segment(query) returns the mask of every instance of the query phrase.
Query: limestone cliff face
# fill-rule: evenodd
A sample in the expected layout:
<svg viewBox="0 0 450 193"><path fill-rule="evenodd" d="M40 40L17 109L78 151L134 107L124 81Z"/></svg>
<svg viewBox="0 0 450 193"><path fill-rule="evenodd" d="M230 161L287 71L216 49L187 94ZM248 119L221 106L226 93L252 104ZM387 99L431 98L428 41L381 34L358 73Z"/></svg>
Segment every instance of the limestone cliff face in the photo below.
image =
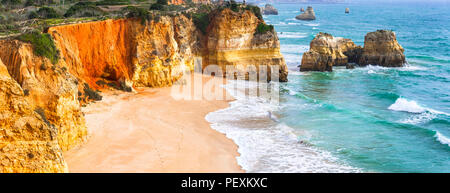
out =
<svg viewBox="0 0 450 193"><path fill-rule="evenodd" d="M60 61L59 63L54 65L46 58L35 56L31 45L14 40L4 40L0 42L0 59L2 59L13 79L15 79L20 86L27 93L27 97L31 109L41 109L50 123L57 129L57 138L60 146L64 151L81 144L87 138L87 131L84 118L81 111L78 99L77 79L64 69L64 61Z"/></svg>
<svg viewBox="0 0 450 193"><path fill-rule="evenodd" d="M257 68L262 65L277 65L280 69L280 81L287 81L287 69L284 58L280 52L280 43L275 31L268 31L262 34L257 34L256 29L259 24L264 22L257 18L252 12L247 10L240 13L232 11L229 9L225 9L216 13L213 17L208 29L206 47L208 52L203 62L207 65L215 64L221 67L225 75L228 64L233 66L239 71L246 71L249 65L255 65Z"/></svg>
<svg viewBox="0 0 450 193"><path fill-rule="evenodd" d="M406 62L403 48L397 41L395 33L391 31L383 30L377 30L379 31L369 33L365 36L364 49L361 57L359 61L359 65L368 65L370 64L374 65L378 65L388 67L399 67L403 66Z"/></svg>
<svg viewBox="0 0 450 193"><path fill-rule="evenodd" d="M302 59L300 71L332 71L332 66L345 66L349 62L349 58L346 54L353 52L356 49L361 49L357 46L350 39L346 39L338 37L334 37L329 34L324 33L320 33L310 42L310 50L304 53Z"/></svg>
<svg viewBox="0 0 450 193"><path fill-rule="evenodd" d="M27 100L24 92L21 87L10 75L7 68L0 59L0 152L0 173L5 172L33 172L37 173L42 172L68 172L67 166L63 159L62 152L58 144L57 135L57 128L48 123L44 114L40 111L33 110L33 106Z"/></svg>
<svg viewBox="0 0 450 193"><path fill-rule="evenodd" d="M81 80L87 82L91 88L100 88L103 86L98 84L99 80L103 80L115 82L118 84L125 84L130 87L137 86L149 86L154 87L169 86L182 75L182 69L187 68L193 68L193 59L194 55L190 46L195 39L195 29L193 23L184 16L177 17L161 17L159 21L147 21L144 26L139 19L130 19L110 20L80 24L61 26L49 28L48 32L52 35L70 72Z"/></svg>

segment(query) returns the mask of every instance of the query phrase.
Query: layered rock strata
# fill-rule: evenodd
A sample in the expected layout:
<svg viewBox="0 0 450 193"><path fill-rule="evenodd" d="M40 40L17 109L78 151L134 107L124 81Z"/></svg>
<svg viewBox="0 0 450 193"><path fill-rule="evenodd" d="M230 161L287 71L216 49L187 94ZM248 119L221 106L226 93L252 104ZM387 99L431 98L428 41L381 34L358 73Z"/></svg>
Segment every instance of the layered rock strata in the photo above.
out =
<svg viewBox="0 0 450 193"><path fill-rule="evenodd" d="M258 72L262 66L270 69L272 67L278 68L279 81L287 81L288 72L284 58L280 52L280 43L276 33L273 29L262 33L257 33L256 28L260 25L265 25L264 21L260 20L251 11L246 10L241 13L234 12L229 9L225 9L215 14L208 29L206 46L207 54L204 58L204 64L208 65L212 64L220 67L224 75L227 73L227 68L234 67L238 73L245 73L245 76L248 76L248 72L253 70L248 70L255 67ZM270 75L272 74L269 69L268 79L271 79Z"/></svg>
<svg viewBox="0 0 450 193"><path fill-rule="evenodd" d="M61 149L58 143L58 129L48 122L45 112L38 108L34 109L33 105L28 102L28 96L17 82L11 77L7 68L0 60L0 146L0 172L16 172L20 173L31 172L37 173L50 172L67 172L68 168L63 158Z"/></svg>
<svg viewBox="0 0 450 193"><path fill-rule="evenodd" d="M0 42L0 59L3 61L12 77L27 94L30 104L33 109L41 109L50 123L57 129L57 138L61 149L66 150L70 149L82 143L86 140L87 134L84 117L81 111L80 104L78 98L78 80L64 68L65 64L62 60L57 64L52 64L47 58L35 56L31 44L21 42L17 40L4 40Z"/></svg>

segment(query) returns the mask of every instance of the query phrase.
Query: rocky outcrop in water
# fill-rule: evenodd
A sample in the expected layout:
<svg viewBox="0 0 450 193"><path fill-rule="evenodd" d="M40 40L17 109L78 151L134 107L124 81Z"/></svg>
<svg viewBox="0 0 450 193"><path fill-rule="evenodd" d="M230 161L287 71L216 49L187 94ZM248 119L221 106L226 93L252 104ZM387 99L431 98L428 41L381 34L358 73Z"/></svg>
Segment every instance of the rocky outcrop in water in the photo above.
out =
<svg viewBox="0 0 450 193"><path fill-rule="evenodd" d="M262 14L267 15L278 15L278 11L273 5L267 4L266 3L265 7L261 8L261 10Z"/></svg>
<svg viewBox="0 0 450 193"><path fill-rule="evenodd" d="M354 65L349 65L349 63L357 64L362 66L369 65L378 65L386 67L399 67L403 66L405 62L404 50L397 42L394 31L379 30L377 31L368 33L365 38L364 48L357 46L349 39L337 38L325 33L320 33L310 42L310 50L304 53L303 56L300 71L332 71L332 66L346 66L348 70L354 68Z"/></svg>
<svg viewBox="0 0 450 193"><path fill-rule="evenodd" d="M350 9L348 8L346 8L345 11L345 13L350 13Z"/></svg>
<svg viewBox="0 0 450 193"><path fill-rule="evenodd" d="M300 10L301 12L305 12L304 8L301 8Z"/></svg>
<svg viewBox="0 0 450 193"><path fill-rule="evenodd" d="M296 17L297 20L315 20L316 18L313 8L310 6L308 6L305 12L297 16Z"/></svg>
<svg viewBox="0 0 450 193"><path fill-rule="evenodd" d="M349 61L349 57L344 53L352 52L353 50L360 49L360 47L356 46L350 39L346 39L338 37L333 37L332 35L325 33L320 33L310 42L310 50L304 53L303 56L300 71L332 71L332 66L345 66Z"/></svg>
<svg viewBox="0 0 450 193"><path fill-rule="evenodd" d="M362 55L359 60L359 65L378 65L386 67L399 67L403 66L406 62L404 51L403 47L399 44L393 31L383 30L379 30L377 31L368 33L365 37L364 45L364 49Z"/></svg>

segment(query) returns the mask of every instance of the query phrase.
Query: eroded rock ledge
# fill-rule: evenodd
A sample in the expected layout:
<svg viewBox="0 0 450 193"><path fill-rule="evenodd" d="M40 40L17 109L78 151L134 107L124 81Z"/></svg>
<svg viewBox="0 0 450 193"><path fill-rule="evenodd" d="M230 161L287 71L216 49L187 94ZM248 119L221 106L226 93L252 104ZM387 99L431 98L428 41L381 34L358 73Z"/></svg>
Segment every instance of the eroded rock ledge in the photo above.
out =
<svg viewBox="0 0 450 193"><path fill-rule="evenodd" d="M406 62L404 52L404 50L396 39L395 33L391 31L381 30L368 33L365 37L364 49L361 47L354 44L352 40L338 37L334 37L330 34L322 33L317 34L310 44L310 50L303 54L300 71L332 71L332 66L350 66L347 64L352 63L362 66L371 65L378 65L388 67L402 67Z"/></svg>
<svg viewBox="0 0 450 193"><path fill-rule="evenodd" d="M249 66L276 65L280 67L280 81L287 81L287 68L280 50L279 40L274 30L257 33L257 27L265 22L249 10L235 12L227 8L209 13L210 23L205 33L198 29L192 19L183 15L162 17L157 20L150 20L143 23L140 19L120 19L51 27L45 32L50 34L60 54L60 58L57 63L52 63L49 59L35 55L31 44L12 39L0 40L0 69L0 106L2 110L0 117L0 172L67 172L68 169L61 153L82 144L87 138L87 131L81 105L90 101L95 90L112 87L130 90L135 87L155 87L170 86L182 76L185 70L192 71L194 67L194 57L203 57L203 67L214 64L224 69L225 75L227 66L233 66L241 70Z"/></svg>

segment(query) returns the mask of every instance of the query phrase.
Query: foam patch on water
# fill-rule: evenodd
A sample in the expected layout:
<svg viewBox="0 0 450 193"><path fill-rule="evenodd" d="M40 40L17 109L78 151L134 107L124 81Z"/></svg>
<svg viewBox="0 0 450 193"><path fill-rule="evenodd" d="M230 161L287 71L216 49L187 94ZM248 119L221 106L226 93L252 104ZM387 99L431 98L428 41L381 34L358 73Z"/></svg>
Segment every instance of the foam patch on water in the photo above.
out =
<svg viewBox="0 0 450 193"><path fill-rule="evenodd" d="M415 66L408 64L403 67L399 68L400 71L420 71L427 70L427 68L419 66Z"/></svg>
<svg viewBox="0 0 450 193"><path fill-rule="evenodd" d="M438 140L441 144L448 145L450 148L450 138L447 137L443 135L437 131L436 130L436 135L435 135L437 142Z"/></svg>
<svg viewBox="0 0 450 193"><path fill-rule="evenodd" d="M227 90L236 100L230 103L230 107L225 109L210 113L206 116L206 120L211 123L212 128L224 134L235 142L239 147L238 151L240 155L237 159L239 165L248 172L281 172L285 173L302 172L359 172L360 170L343 164L328 152L318 149L307 143L308 135L302 131L296 130L282 123L278 122L274 112L278 111L281 107L277 104L271 103L263 97L247 97L234 91L245 92L246 89L256 89L259 85L251 83L242 84L243 81L231 81L224 86Z"/></svg>
<svg viewBox="0 0 450 193"><path fill-rule="evenodd" d="M320 24L318 23L306 23L302 25L314 27L320 26Z"/></svg>
<svg viewBox="0 0 450 193"><path fill-rule="evenodd" d="M307 37L306 33L296 32L278 32L278 37L281 38L299 38L297 39L305 38Z"/></svg>
<svg viewBox="0 0 450 193"><path fill-rule="evenodd" d="M284 53L298 54L299 55L303 53L308 51L309 50L309 46L305 45L300 45L289 44L285 45L281 45L281 52Z"/></svg>
<svg viewBox="0 0 450 193"><path fill-rule="evenodd" d="M438 116L437 115L429 112L425 112L420 114L414 115L406 119L399 121L400 123L409 124L418 124L425 123L434 119Z"/></svg>
<svg viewBox="0 0 450 193"><path fill-rule="evenodd" d="M391 110L397 111L401 111L413 113L422 113L426 111L427 109L421 106L415 101L409 100L402 98L398 98L395 103L391 105L388 109Z"/></svg>
<svg viewBox="0 0 450 193"><path fill-rule="evenodd" d="M391 105L388 109L391 110L397 111L401 111L413 113L423 113L427 112L435 114L440 114L448 116L450 116L450 114L448 113L443 112L439 111L429 108L423 107L417 103L418 102L412 100L408 100L404 98L398 98L395 103Z"/></svg>

